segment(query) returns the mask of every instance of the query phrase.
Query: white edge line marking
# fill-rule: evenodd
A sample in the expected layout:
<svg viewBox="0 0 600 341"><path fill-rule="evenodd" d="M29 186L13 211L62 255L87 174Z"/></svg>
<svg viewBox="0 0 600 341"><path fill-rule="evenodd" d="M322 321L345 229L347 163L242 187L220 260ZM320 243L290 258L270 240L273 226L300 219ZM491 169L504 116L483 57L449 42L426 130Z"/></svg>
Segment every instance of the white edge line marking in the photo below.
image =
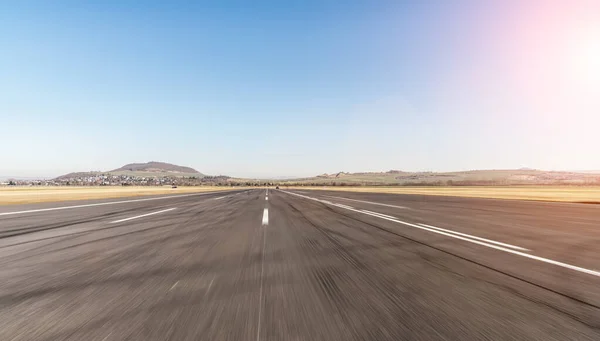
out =
<svg viewBox="0 0 600 341"><path fill-rule="evenodd" d="M388 218L397 219L396 217L391 216L376 212L374 212L366 210L361 210L361 211L371 214L373 214Z"/></svg>
<svg viewBox="0 0 600 341"><path fill-rule="evenodd" d="M175 198L179 198L191 196L207 195L209 194L220 193L218 192L207 192L203 193L196 193L180 195L159 197L151 198L137 199L120 201L99 203L68 206L58 207L39 209L27 210L23 211L9 212L0 213L0 216L13 215L29 213L44 212L49 211L70 209L79 208L99 206L118 204L127 203L148 201L155 200Z"/></svg>
<svg viewBox="0 0 600 341"><path fill-rule="evenodd" d="M394 205L386 204L374 202L359 200L346 198L342 197L338 197L326 195L323 195L326 197L340 199L353 201L358 202L366 203L370 204L383 206L390 207L406 209L409 207Z"/></svg>
<svg viewBox="0 0 600 341"><path fill-rule="evenodd" d="M213 200L220 200L225 198L228 196L224 196L216 198Z"/></svg>
<svg viewBox="0 0 600 341"><path fill-rule="evenodd" d="M479 240L493 244L500 245L506 247L523 251L531 251L531 250L517 246L500 242L479 237L459 232L451 230L441 228L421 223L418 223L418 225L437 230L442 231L453 234L462 236L473 239ZM397 218L392 216L366 210L360 210L368 214L381 216L382 217L397 220Z"/></svg>
<svg viewBox="0 0 600 341"><path fill-rule="evenodd" d="M600 278L600 272L568 264L537 256L506 248L466 238L421 226L401 221L396 219L386 218L378 215L379 218L392 221L409 226L414 227L436 233L459 239L498 250L535 260L580 272L595 276ZM321 200L305 196L290 192L284 191L282 192L299 196L307 199L321 202ZM348 209L353 211L365 214L369 214L368 213L353 209Z"/></svg>
<svg viewBox="0 0 600 341"><path fill-rule="evenodd" d="M213 284L215 277L216 279L216 274L211 281L208 287L206 293L205 291L205 296L207 295L211 288Z"/></svg>
<svg viewBox="0 0 600 341"><path fill-rule="evenodd" d="M531 251L531 250L517 246L500 242L495 241L479 237L451 230L449 230L429 225L421 223L417 223L420 225L430 228L462 236L487 242L490 243L507 247L523 251Z"/></svg>
<svg viewBox="0 0 600 341"><path fill-rule="evenodd" d="M171 291L176 287L179 282L178 280L177 282L175 282L171 288L168 290Z"/></svg>
<svg viewBox="0 0 600 341"><path fill-rule="evenodd" d="M170 208L163 210L154 212L141 215L127 218L114 221L110 222L113 223L118 223L127 221L135 219L153 215L162 213L174 210L177 208Z"/></svg>
<svg viewBox="0 0 600 341"><path fill-rule="evenodd" d="M262 225L268 225L269 221L268 212L268 208L264 208L262 220Z"/></svg>
<svg viewBox="0 0 600 341"><path fill-rule="evenodd" d="M335 206L348 209L354 209L350 206L349 206L341 204L332 204Z"/></svg>

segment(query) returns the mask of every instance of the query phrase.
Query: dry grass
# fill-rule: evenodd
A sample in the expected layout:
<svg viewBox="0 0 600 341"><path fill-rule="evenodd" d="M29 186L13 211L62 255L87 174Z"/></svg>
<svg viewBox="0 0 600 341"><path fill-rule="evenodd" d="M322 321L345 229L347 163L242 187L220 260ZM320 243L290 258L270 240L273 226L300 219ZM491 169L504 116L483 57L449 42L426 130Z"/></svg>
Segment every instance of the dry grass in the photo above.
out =
<svg viewBox="0 0 600 341"><path fill-rule="evenodd" d="M240 187L231 188L225 187L179 187L174 189L169 186L159 187L14 187L0 187L0 204L19 204L76 200L98 199L156 195L195 193L227 190L230 189L240 189Z"/></svg>
<svg viewBox="0 0 600 341"><path fill-rule="evenodd" d="M551 201L600 203L600 186L524 186L497 186L488 186L466 187L459 187L297 187L297 189L305 189L328 190L376 193L407 194L431 195L444 196L470 197L504 199L532 200Z"/></svg>

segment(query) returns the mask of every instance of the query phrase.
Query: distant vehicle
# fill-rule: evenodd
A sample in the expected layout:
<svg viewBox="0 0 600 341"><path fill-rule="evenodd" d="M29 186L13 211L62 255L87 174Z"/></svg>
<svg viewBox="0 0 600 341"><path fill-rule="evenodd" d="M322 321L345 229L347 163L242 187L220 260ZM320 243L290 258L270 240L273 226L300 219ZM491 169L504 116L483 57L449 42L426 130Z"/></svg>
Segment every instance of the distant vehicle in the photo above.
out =
<svg viewBox="0 0 600 341"><path fill-rule="evenodd" d="M172 188L176 188L178 187L174 184L173 183Z"/></svg>
<svg viewBox="0 0 600 341"><path fill-rule="evenodd" d="M276 186L276 189L279 189L279 186Z"/></svg>

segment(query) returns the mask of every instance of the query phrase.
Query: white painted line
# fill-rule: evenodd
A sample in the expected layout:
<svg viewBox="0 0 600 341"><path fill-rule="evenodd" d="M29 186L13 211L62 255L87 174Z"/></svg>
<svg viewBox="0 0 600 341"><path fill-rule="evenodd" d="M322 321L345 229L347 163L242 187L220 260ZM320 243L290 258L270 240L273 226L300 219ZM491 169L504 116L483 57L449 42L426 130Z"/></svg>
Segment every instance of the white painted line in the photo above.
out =
<svg viewBox="0 0 600 341"><path fill-rule="evenodd" d="M269 220L268 213L268 208L265 208L263 212L262 225L268 225Z"/></svg>
<svg viewBox="0 0 600 341"><path fill-rule="evenodd" d="M407 207L380 203L367 201L352 199L341 197L339 197L324 195L326 197L340 199L352 201L365 203L382 206L398 208L407 209Z"/></svg>
<svg viewBox="0 0 600 341"><path fill-rule="evenodd" d="M205 291L205 296L207 295L211 288L215 278L216 278L216 274L211 281L208 287L206 293Z"/></svg>
<svg viewBox="0 0 600 341"><path fill-rule="evenodd" d="M222 196L224 197L220 197L213 199L216 200L220 200L225 198L228 196Z"/></svg>
<svg viewBox="0 0 600 341"><path fill-rule="evenodd" d="M332 204L335 206L348 209L354 209L350 206L349 206L341 204Z"/></svg>
<svg viewBox="0 0 600 341"><path fill-rule="evenodd" d="M369 214L373 214L388 218L396 219L396 217L391 216L376 212L374 212L366 210L360 210Z"/></svg>
<svg viewBox="0 0 600 341"><path fill-rule="evenodd" d="M359 210L347 208L349 210L364 214L367 214L391 221L420 229L458 239L484 246L516 255L546 263L584 273L595 276L600 277L600 272L572 265L541 257L503 247L466 238L457 235L418 225L394 219L376 215L373 215ZM322 200L286 191L282 191L282 192L306 198L307 199L322 202Z"/></svg>
<svg viewBox="0 0 600 341"><path fill-rule="evenodd" d="M530 251L529 249L523 248L521 247L495 241L479 237L451 230L449 230L429 225L421 223L418 224L420 225L437 230L438 230L466 237L483 241L494 244L499 245L506 247L523 251Z"/></svg>
<svg viewBox="0 0 600 341"><path fill-rule="evenodd" d="M178 280L177 282L175 282L171 288L168 290L170 291L174 289L177 285L179 282Z"/></svg>
<svg viewBox="0 0 600 341"><path fill-rule="evenodd" d="M170 208L163 210L154 212L141 215L123 219L117 220L110 223L118 223L127 221L139 218L145 217L162 213L174 210L177 208Z"/></svg>
<svg viewBox="0 0 600 341"><path fill-rule="evenodd" d="M257 336L255 340L260 341L261 319L262 314L263 296L263 284L264 262L264 258L266 246L266 231L267 230L263 231L263 243L261 255L261 261L260 280L259 303L258 315L257 328ZM263 218L263 222L264 224L264 220ZM266 213L266 208L265 211Z"/></svg>
<svg viewBox="0 0 600 341"><path fill-rule="evenodd" d="M191 196L197 196L217 193L219 192L207 192L203 193L196 193L180 195L172 196L167 196L151 198L140 199L126 200L122 201L108 202L89 204L78 205L58 207L41 209L36 209L21 211L0 213L0 216L14 215L21 214L42 212L60 210L61 210L90 207L99 206L121 204L126 203L141 202L146 201L168 199L175 198L179 198Z"/></svg>
<svg viewBox="0 0 600 341"><path fill-rule="evenodd" d="M268 196L267 197L266 195L265 200L268 201Z"/></svg>

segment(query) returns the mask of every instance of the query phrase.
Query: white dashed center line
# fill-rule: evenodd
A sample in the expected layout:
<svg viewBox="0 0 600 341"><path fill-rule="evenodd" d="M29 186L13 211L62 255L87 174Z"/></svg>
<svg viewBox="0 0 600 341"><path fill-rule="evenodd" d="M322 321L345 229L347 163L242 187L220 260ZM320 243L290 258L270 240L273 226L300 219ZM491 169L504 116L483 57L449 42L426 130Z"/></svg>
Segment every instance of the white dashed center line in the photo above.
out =
<svg viewBox="0 0 600 341"><path fill-rule="evenodd" d="M262 225L268 225L269 221L268 210L268 208L265 208L263 212Z"/></svg>

